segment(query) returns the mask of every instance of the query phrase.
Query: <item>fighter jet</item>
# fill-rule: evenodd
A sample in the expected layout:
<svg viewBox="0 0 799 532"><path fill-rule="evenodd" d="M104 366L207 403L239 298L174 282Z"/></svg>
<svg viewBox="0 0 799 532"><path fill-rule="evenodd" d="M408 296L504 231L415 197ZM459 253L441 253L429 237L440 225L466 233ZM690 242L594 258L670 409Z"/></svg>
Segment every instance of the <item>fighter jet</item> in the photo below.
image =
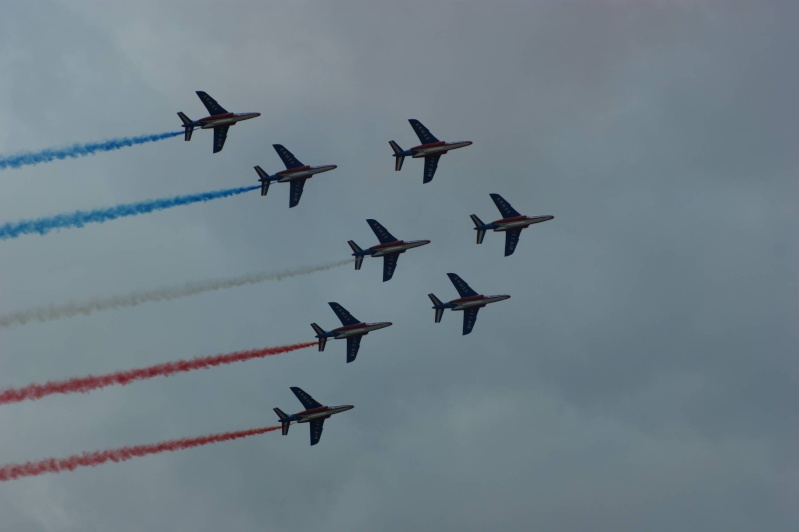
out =
<svg viewBox="0 0 799 532"><path fill-rule="evenodd" d="M273 146L284 163L286 170L281 171L270 177L259 165L254 167L259 177L261 184L261 196L266 196L271 182L275 182L282 183L286 182L290 183L290 208L296 206L300 200L305 182L316 174L329 171L337 168L337 165L330 165L314 167L304 165L295 158L293 154L280 144L274 144Z"/></svg>
<svg viewBox="0 0 799 532"><path fill-rule="evenodd" d="M387 322L367 323L361 322L355 318L346 310L342 306L335 302L329 302L330 306L336 314L342 323L342 326L329 332L325 331L315 323L310 324L316 333L315 337L319 340L318 345L319 351L324 351L326 343L328 338L347 340L347 363L354 361L357 355L362 337L372 331L384 328L392 325L392 322Z"/></svg>
<svg viewBox="0 0 799 532"><path fill-rule="evenodd" d="M324 421L332 415L352 409L354 405L327 406L323 406L312 398L311 396L298 387L290 387L291 390L303 405L306 410L290 415L285 414L280 408L274 408L275 413L278 415L282 426L282 434L287 436L291 422L302 423L310 423L310 446L316 445L319 441L323 430Z"/></svg>
<svg viewBox="0 0 799 532"><path fill-rule="evenodd" d="M552 220L555 216L547 215L529 217L522 215L517 211L503 198L498 194L491 193L490 196L499 210L503 218L485 225L474 213L470 215L477 232L477 244L482 244L486 231L491 229L496 232L506 232L505 251L504 256L512 255L517 245L522 230L530 225Z"/></svg>
<svg viewBox="0 0 799 532"><path fill-rule="evenodd" d="M184 141L191 141L192 133L195 128L214 130L213 153L221 151L225 142L229 127L234 125L238 122L260 116L260 113L230 113L218 104L213 98L203 91L195 91L207 109L210 116L194 121L190 119L182 112L177 113L183 123L184 131Z"/></svg>
<svg viewBox="0 0 799 532"><path fill-rule="evenodd" d="M396 267L399 254L404 253L409 249L429 244L431 240L402 241L397 239L386 230L380 223L373 219L366 220L381 243L371 247L364 251L353 240L347 241L353 252L352 254L355 258L355 269L360 270L364 256L383 257L383 282L390 280L392 277Z"/></svg>
<svg viewBox="0 0 799 532"><path fill-rule="evenodd" d="M431 134L429 130L416 119L408 119L422 144L405 151L394 140L388 141L394 151L395 163L395 171L401 170L405 157L410 156L413 158L425 158L425 164L423 178L423 183L428 183L433 179L440 157L448 151L471 145L472 141L465 141L449 143L441 141Z"/></svg>
<svg viewBox="0 0 799 532"><path fill-rule="evenodd" d="M434 305L432 308L435 309L435 322L438 324L443 316L444 310L448 308L454 311L464 311L463 330L463 335L469 334L472 330L476 321L478 310L488 304L507 299L511 297L510 295L479 295L472 289L457 275L453 273L447 273L450 279L459 293L461 297L444 304L432 293L428 295Z"/></svg>

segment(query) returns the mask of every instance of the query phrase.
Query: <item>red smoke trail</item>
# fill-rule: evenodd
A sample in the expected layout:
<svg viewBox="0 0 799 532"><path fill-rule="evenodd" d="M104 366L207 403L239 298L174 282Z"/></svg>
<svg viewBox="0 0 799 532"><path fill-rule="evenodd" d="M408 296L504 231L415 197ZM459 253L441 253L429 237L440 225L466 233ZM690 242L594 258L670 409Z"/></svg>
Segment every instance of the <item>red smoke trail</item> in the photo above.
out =
<svg viewBox="0 0 799 532"><path fill-rule="evenodd" d="M36 476L48 473L56 473L64 471L71 471L79 467L86 467L99 465L109 461L120 462L157 453L182 450L201 446L253 436L280 429L280 425L240 431L223 433L191 438L186 438L158 443L132 446L102 451L86 452L64 458L49 458L37 461L18 464L8 464L0 466L0 483L24 477Z"/></svg>
<svg viewBox="0 0 799 532"><path fill-rule="evenodd" d="M65 394L79 392L83 393L113 385L126 385L134 381L148 379L159 376L167 376L177 373L186 372L198 369L206 369L221 365L250 360L297 350L314 346L316 342L297 344L243 351L165 363L143 368L121 371L104 375L80 377L60 381L48 382L44 384L33 384L20 388L10 388L0 391L0 405L38 399L54 394Z"/></svg>

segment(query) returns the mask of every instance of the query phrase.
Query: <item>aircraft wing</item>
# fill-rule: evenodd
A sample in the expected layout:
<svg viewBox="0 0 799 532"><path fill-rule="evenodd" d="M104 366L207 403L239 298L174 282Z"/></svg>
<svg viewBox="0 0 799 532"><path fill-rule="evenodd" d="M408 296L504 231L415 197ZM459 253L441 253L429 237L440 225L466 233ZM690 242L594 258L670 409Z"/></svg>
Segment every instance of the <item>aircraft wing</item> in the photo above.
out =
<svg viewBox="0 0 799 532"><path fill-rule="evenodd" d="M509 218L514 217L521 216L519 212L514 209L504 198L498 194L492 193L490 196L494 202L500 212L504 218Z"/></svg>
<svg viewBox="0 0 799 532"><path fill-rule="evenodd" d="M345 309L339 304L335 302L329 302L329 304L340 320L343 326L353 325L361 322L355 318Z"/></svg>
<svg viewBox="0 0 799 532"><path fill-rule="evenodd" d="M323 429L324 423L324 419L320 419L309 422L310 430L310 445L312 446L317 444L320 440Z"/></svg>
<svg viewBox="0 0 799 532"><path fill-rule="evenodd" d="M273 147L276 151L286 167L286 169L295 168L304 166L293 154L282 145L278 144L274 144Z"/></svg>
<svg viewBox="0 0 799 532"><path fill-rule="evenodd" d="M290 181L290 208L295 207L299 202L302 195L304 186L306 179L298 179Z"/></svg>
<svg viewBox="0 0 799 532"><path fill-rule="evenodd" d="M522 229L514 229L512 230L506 231L505 250L504 256L512 255L518 243Z"/></svg>
<svg viewBox="0 0 799 532"><path fill-rule="evenodd" d="M391 255L385 255L383 263L383 283L391 279L395 271L399 255L400 254L393 254Z"/></svg>
<svg viewBox="0 0 799 532"><path fill-rule="evenodd" d="M214 133L213 150L213 154L221 151L225 143L229 127L230 126L222 126L213 128Z"/></svg>
<svg viewBox="0 0 799 532"><path fill-rule="evenodd" d="M299 387L290 387L291 390L306 409L308 410L321 407L322 405L316 401L308 394Z"/></svg>
<svg viewBox="0 0 799 532"><path fill-rule="evenodd" d="M215 115L226 114L229 112L221 106L210 96L206 92L200 91L196 91L196 93L203 103L207 109L210 115Z"/></svg>
<svg viewBox="0 0 799 532"><path fill-rule="evenodd" d="M347 363L354 361L357 356L362 336L353 336L347 338Z"/></svg>
<svg viewBox="0 0 799 532"><path fill-rule="evenodd" d="M442 155L432 155L434 156L425 157L424 162L425 160L423 183L429 183L433 178L437 168L439 160Z"/></svg>
<svg viewBox="0 0 799 532"><path fill-rule="evenodd" d="M463 281L459 276L453 273L447 273L448 276L458 292L461 297L467 297L474 296L478 295L474 290L470 288L468 284Z"/></svg>
<svg viewBox="0 0 799 532"><path fill-rule="evenodd" d="M469 334L472 330L474 326L476 321L479 308L472 308L464 311L463 324L463 335Z"/></svg>
<svg viewBox="0 0 799 532"><path fill-rule="evenodd" d="M366 219L367 222L381 243L393 242L397 240L394 236L383 227L380 223L373 219Z"/></svg>
<svg viewBox="0 0 799 532"><path fill-rule="evenodd" d="M411 125L417 135L419 139L422 144L427 144L436 142L440 142L421 122L415 119L408 119Z"/></svg>

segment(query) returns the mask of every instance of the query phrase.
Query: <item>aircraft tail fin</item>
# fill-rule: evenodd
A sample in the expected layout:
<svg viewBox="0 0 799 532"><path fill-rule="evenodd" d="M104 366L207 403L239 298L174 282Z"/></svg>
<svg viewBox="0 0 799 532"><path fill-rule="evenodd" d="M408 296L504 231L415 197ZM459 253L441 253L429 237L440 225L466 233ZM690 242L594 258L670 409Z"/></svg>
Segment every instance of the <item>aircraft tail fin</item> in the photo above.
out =
<svg viewBox="0 0 799 532"><path fill-rule="evenodd" d="M400 171L403 165L404 160L405 156L401 154L404 153L402 149L398 144L398 143L393 140L389 141L389 143L392 148L394 152L395 162L395 171Z"/></svg>
<svg viewBox="0 0 799 532"><path fill-rule="evenodd" d="M360 270L361 268L364 256L365 255L361 254L362 250L354 241L350 240L349 239L348 243L352 250L355 257L355 270Z"/></svg>
<svg viewBox="0 0 799 532"><path fill-rule="evenodd" d="M270 183L268 174L259 166L254 167L259 177L259 181L261 182L261 196L265 196L267 195Z"/></svg>
<svg viewBox="0 0 799 532"><path fill-rule="evenodd" d="M318 341L318 348L319 352L324 351L326 345L327 337L323 335L325 335L325 331L319 326L315 323L312 323L311 325L317 335Z"/></svg>
<svg viewBox="0 0 799 532"><path fill-rule="evenodd" d="M193 122L182 112L177 113L183 124L184 130L184 141L190 141L194 128Z"/></svg>
<svg viewBox="0 0 799 532"><path fill-rule="evenodd" d="M431 293L427 295L434 304L435 314L435 323L439 323L442 319L445 308L443 304L434 294Z"/></svg>
<svg viewBox="0 0 799 532"><path fill-rule="evenodd" d="M289 418L282 410L278 408L273 409L278 416L281 422L282 431L282 435L287 435L289 431L290 423Z"/></svg>
<svg viewBox="0 0 799 532"><path fill-rule="evenodd" d="M477 231L477 235L476 242L478 244L482 244L486 231L487 230L483 228L485 224L474 214L471 214L470 217L474 224Z"/></svg>

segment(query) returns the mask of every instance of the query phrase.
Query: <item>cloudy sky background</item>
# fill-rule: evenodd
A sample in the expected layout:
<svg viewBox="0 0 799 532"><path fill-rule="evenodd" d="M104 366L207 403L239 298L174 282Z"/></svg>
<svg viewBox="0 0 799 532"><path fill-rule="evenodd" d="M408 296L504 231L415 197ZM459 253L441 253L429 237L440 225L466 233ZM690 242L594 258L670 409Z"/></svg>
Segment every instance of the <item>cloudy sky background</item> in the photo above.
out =
<svg viewBox="0 0 799 532"><path fill-rule="evenodd" d="M179 109L196 119L206 114L194 91L204 89L232 112L261 111L262 116L231 129L224 151L213 156L209 132L101 155L1 172L3 221L254 183L256 163L271 173L282 168L270 144L283 143L307 164L338 164L339 168L308 181L299 207L288 210L288 186L274 185L266 199L257 193L48 235L24 237L0 244L0 312L203 279L346 259L348 238L366 247L377 242L364 220L374 216L399 238L432 240L432 244L402 256L393 281L382 284L379 260L304 277L0 332L0 386L5 387L204 355L312 339L312 320L329 329L338 323L326 303L337 300L360 319L395 323L365 338L357 362L345 365L344 342L332 342L323 355L313 350L77 396L56 397L0 408L0 463L274 424L273 408L300 409L288 386L300 385L325 404L355 403L356 408L329 421L320 445L310 449L306 426L280 434L0 484L0 513L8 530L458 530L659 531L688 530L795 530L799 521L797 310L797 165L799 73L795 67L798 7L794 2L456 1L424 2L103 1L9 0L0 19L0 154L114 137L177 130ZM502 193L522 214L555 214L555 220L526 230L514 257L502 257L504 235L490 233L478 247L467 215L498 218L488 193ZM422 185L422 163L411 159L395 174L388 139L408 148L417 141L406 119L418 118L443 140L473 140L475 145L443 157L434 182ZM473 334L462 337L460 314L448 313L437 326L426 293L454 299L447 272L456 271L480 293L512 293L512 299L482 310Z"/></svg>

